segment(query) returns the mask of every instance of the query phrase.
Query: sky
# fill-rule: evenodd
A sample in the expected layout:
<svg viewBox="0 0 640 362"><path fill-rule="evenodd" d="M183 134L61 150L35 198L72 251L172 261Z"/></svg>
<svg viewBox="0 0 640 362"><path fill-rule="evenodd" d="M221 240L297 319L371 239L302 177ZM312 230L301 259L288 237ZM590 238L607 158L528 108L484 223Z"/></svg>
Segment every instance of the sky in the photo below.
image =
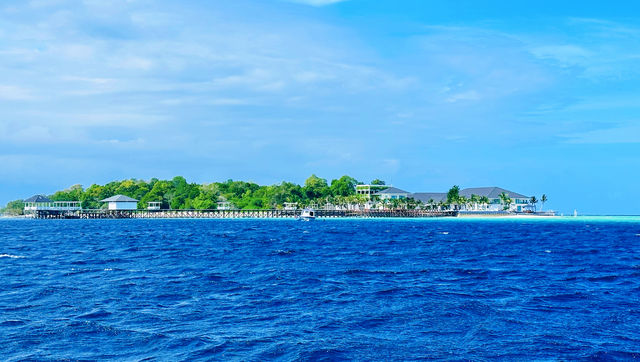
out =
<svg viewBox="0 0 640 362"><path fill-rule="evenodd" d="M596 214L640 214L640 195L637 191L640 166L640 1L579 1L291 0L178 1L147 0L7 0L0 2L0 204L42 193L49 194L76 184L87 186L125 179L171 178L178 175L199 183L236 179L268 184L286 181L301 183L312 173L329 180L346 174L366 183L377 177L410 192L444 192L454 185L465 187L499 186L525 195L548 196L546 208L565 213Z"/></svg>

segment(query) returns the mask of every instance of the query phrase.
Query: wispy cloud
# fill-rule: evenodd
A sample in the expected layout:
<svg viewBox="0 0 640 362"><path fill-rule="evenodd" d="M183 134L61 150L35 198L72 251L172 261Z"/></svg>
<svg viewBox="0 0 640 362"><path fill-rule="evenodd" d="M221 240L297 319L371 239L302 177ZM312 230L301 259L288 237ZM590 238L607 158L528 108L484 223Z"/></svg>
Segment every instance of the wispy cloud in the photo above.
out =
<svg viewBox="0 0 640 362"><path fill-rule="evenodd" d="M356 16L337 7L318 9L285 3L290 1L318 7L342 2L337 0L297 0L176 3L171 1L9 0L0 7L0 159L7 175L21 175L25 168L42 164L39 159L61 168L60 174L74 174L71 165L93 168L94 176L104 172L105 177L162 176L163 172L233 177L271 175L278 180L310 172L373 173L428 175L431 168L442 170L441 175L464 175L462 170L486 167L487 179L508 165L517 165L502 177L533 172L520 169L517 151L529 146L535 155L557 147L611 143L635 144L640 130L627 120L638 119L637 85L640 80L640 32L637 25L601 19L544 20L547 27L531 28L505 17L491 21L456 21L456 26L434 15L427 20L401 13L407 5L393 4L394 17L377 15L378 28L364 21L366 11L388 6L359 1L347 4L363 11Z"/></svg>

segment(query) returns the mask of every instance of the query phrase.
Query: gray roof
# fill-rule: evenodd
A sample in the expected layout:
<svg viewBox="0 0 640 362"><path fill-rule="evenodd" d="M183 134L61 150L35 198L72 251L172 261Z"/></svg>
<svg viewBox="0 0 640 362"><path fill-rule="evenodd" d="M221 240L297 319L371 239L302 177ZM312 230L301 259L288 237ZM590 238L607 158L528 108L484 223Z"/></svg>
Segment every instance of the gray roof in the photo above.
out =
<svg viewBox="0 0 640 362"><path fill-rule="evenodd" d="M431 199L435 203L437 203L443 201L443 202L447 200L447 194L445 193L429 192L425 193L414 193L409 196L413 198L413 199L418 200L424 203L424 204L428 204Z"/></svg>
<svg viewBox="0 0 640 362"><path fill-rule="evenodd" d="M53 202L49 198L43 195L35 195L23 201L26 202L34 202L38 203Z"/></svg>
<svg viewBox="0 0 640 362"><path fill-rule="evenodd" d="M473 194L480 196L485 196L491 199L496 199L500 197L499 195L503 192L507 194L509 198L528 198L530 197L517 193L498 187L480 187L478 188L468 188L464 189L459 192L460 196L463 196L469 198Z"/></svg>
<svg viewBox="0 0 640 362"><path fill-rule="evenodd" d="M138 202L138 200L122 195L117 195L110 197L100 201L102 202Z"/></svg>
<svg viewBox="0 0 640 362"><path fill-rule="evenodd" d="M377 192L376 195L379 194L410 194L409 192L402 190L398 188L392 187L388 187L387 189Z"/></svg>

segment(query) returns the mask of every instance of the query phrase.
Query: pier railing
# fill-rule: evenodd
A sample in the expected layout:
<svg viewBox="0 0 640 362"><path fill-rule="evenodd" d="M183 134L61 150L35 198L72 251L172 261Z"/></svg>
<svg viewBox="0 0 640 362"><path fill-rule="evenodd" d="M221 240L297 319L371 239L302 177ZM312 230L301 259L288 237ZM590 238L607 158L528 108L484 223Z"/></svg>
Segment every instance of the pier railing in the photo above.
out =
<svg viewBox="0 0 640 362"><path fill-rule="evenodd" d="M116 210L94 209L71 211L39 210L33 215L37 218L44 219L167 219L200 218L223 219L250 218L296 218L300 216L302 210L263 209L247 210L166 210ZM414 210L397 209L389 210L316 210L317 218L343 218L347 217L366 218L380 218L384 217L391 218L395 217L410 218L439 217L457 217L457 211Z"/></svg>

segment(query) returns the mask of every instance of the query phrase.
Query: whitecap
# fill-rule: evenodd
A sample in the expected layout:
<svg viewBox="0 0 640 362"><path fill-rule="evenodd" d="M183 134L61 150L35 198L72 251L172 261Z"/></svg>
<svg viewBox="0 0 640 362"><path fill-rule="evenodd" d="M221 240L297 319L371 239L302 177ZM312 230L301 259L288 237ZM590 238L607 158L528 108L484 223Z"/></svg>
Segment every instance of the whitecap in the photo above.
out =
<svg viewBox="0 0 640 362"><path fill-rule="evenodd" d="M20 256L8 254L0 254L0 258L10 258L15 259L24 258L24 256Z"/></svg>
<svg viewBox="0 0 640 362"><path fill-rule="evenodd" d="M443 232L441 232L441 234L446 235L447 235L450 233L447 231Z"/></svg>
<svg viewBox="0 0 640 362"><path fill-rule="evenodd" d="M551 250L546 250L543 252L547 253L551 253Z"/></svg>

